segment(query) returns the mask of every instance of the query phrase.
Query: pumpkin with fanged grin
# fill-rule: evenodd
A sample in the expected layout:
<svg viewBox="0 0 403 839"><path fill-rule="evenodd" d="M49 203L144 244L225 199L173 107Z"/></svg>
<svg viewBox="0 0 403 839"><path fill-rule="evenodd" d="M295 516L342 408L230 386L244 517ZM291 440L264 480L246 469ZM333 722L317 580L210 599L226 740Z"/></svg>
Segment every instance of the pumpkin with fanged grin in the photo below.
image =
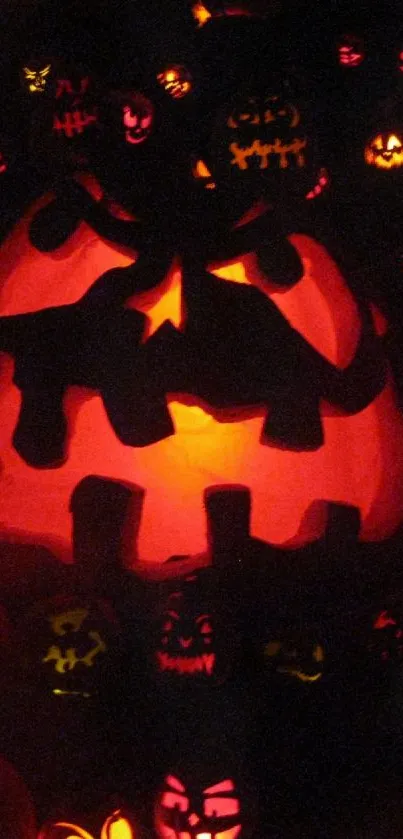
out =
<svg viewBox="0 0 403 839"><path fill-rule="evenodd" d="M145 492L137 550L138 558L160 561L172 555L191 555L206 551L203 495L210 487L241 484L252 489L252 533L267 542L300 544L320 534L325 524L323 511L307 512L317 500L334 500L360 507L363 538L385 537L401 520L402 478L400 473L402 422L386 372L381 336L377 336L371 309L361 300L356 299L325 247L302 233L272 242L269 218L262 216L235 229L217 244L201 239L207 270L197 267L193 240L184 247L181 261L159 251L134 258L144 239L140 224L112 217L104 204L89 193L97 188L88 182L64 240L59 240L53 255L38 251L51 250L52 218L58 202L42 202L41 219L49 243L45 249L31 223L32 214L18 225L3 246L1 297L0 346L16 359L14 386L6 375L2 395L2 517L4 534L10 527L47 540L52 533L66 545L70 540L69 498L77 482L90 472L138 484ZM19 504L22 485L26 504Z"/></svg>

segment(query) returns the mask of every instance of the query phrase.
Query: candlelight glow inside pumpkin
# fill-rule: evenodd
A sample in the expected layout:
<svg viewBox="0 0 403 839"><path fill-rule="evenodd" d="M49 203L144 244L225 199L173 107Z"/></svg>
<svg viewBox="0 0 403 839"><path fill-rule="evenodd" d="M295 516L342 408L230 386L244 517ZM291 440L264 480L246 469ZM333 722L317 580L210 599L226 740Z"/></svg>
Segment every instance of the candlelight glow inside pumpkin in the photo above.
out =
<svg viewBox="0 0 403 839"><path fill-rule="evenodd" d="M24 85L29 92L30 93L43 93L46 89L48 78L51 72L51 64L49 63L42 67L26 66L22 67L22 80Z"/></svg>
<svg viewBox="0 0 403 839"><path fill-rule="evenodd" d="M131 820L121 810L117 810L107 817L102 826L99 839L134 839L135 835ZM50 822L42 828L37 839L98 839L81 826L65 821Z"/></svg>
<svg viewBox="0 0 403 839"><path fill-rule="evenodd" d="M70 497L77 483L88 474L103 475L144 488L137 542L128 561L162 562L172 555L198 555L208 552L204 496L209 487L242 485L251 489L251 535L268 543L300 545L321 535L326 525L326 500L350 504L361 510L361 539L382 539L392 533L402 519L403 500L401 465L403 458L403 423L390 382L366 408L350 416L320 405L325 442L315 451L293 451L261 444L261 430L269 409L257 404L229 410L215 408L204 400L178 392L167 393L166 401L174 426L173 435L140 449L125 445L116 438L99 394L75 386L68 389L64 401L70 439L68 458L59 469L34 469L22 460L11 443L22 403L19 390L12 380L12 364L3 357L3 385L0 392L0 430L2 469L0 477L2 532L55 548L57 553L69 562L71 534ZM209 267L222 284L256 286L272 301L287 320L322 355L343 370L355 355L361 328L358 307L341 274L324 247L303 234L288 237L303 262L302 280L287 290L274 290L263 275L253 254ZM102 240L83 223L68 241L52 254L38 253L28 240L29 221L25 218L14 230L2 248L0 309L3 315L30 312L76 302L104 270L132 264L136 255ZM145 314L143 340L148 341L168 328L171 335L182 335L187 321L181 270L178 266L158 287L134 296L127 305Z"/></svg>
<svg viewBox="0 0 403 839"><path fill-rule="evenodd" d="M403 167L403 145L402 138L396 133L390 134L379 134L369 141L364 151L364 155L366 163L377 168L389 170Z"/></svg>
<svg viewBox="0 0 403 839"><path fill-rule="evenodd" d="M192 89L192 80L189 71L182 65L172 65L157 75L157 80L168 94L175 99L180 99L187 95Z"/></svg>
<svg viewBox="0 0 403 839"><path fill-rule="evenodd" d="M132 93L122 107L122 120L125 131L125 139L128 144L133 145L137 145L143 143L149 136L153 127L154 111L151 101L139 93Z"/></svg>
<svg viewBox="0 0 403 839"><path fill-rule="evenodd" d="M343 67L349 67L347 68L358 67L364 61L365 55L363 41L358 37L352 34L345 34L340 40L338 47L338 56L339 64Z"/></svg>
<svg viewBox="0 0 403 839"><path fill-rule="evenodd" d="M205 836L213 836L217 839L235 839L241 833L242 827L241 806L234 782L228 778L222 780L202 790L194 790L187 788L183 782L173 775L169 774L165 779L163 788L157 800L155 815L155 826L157 834L161 839L200 839Z"/></svg>
<svg viewBox="0 0 403 839"><path fill-rule="evenodd" d="M264 652L265 656L270 659L275 672L294 678L304 683L313 683L319 681L323 674L323 668L325 657L324 647L315 641L312 643L307 639L300 637L295 640L291 639L271 641L266 645Z"/></svg>

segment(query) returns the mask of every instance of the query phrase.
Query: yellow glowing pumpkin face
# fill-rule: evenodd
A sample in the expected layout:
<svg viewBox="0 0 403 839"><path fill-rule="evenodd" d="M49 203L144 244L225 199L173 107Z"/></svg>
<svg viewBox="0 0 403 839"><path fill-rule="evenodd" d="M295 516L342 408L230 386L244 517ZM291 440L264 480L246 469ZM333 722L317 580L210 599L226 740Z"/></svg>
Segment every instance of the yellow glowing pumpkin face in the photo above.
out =
<svg viewBox="0 0 403 839"><path fill-rule="evenodd" d="M270 662L274 671L305 683L311 683L319 681L322 677L325 658L324 646L312 638L312 644L301 638L297 641L288 638L284 640L269 641L266 645L264 651L264 655Z"/></svg>
<svg viewBox="0 0 403 839"><path fill-rule="evenodd" d="M367 164L377 168L389 170L399 168L403 166L403 138L395 134L379 134L370 140L364 151L364 157Z"/></svg>
<svg viewBox="0 0 403 839"><path fill-rule="evenodd" d="M29 93L33 94L42 93L45 91L52 67L50 63L41 66L35 62L29 65L23 66L21 74L21 80L23 85Z"/></svg>
<svg viewBox="0 0 403 839"><path fill-rule="evenodd" d="M174 99L181 99L192 91L192 82L190 74L184 66L180 65L172 65L157 75L157 79L166 92Z"/></svg>

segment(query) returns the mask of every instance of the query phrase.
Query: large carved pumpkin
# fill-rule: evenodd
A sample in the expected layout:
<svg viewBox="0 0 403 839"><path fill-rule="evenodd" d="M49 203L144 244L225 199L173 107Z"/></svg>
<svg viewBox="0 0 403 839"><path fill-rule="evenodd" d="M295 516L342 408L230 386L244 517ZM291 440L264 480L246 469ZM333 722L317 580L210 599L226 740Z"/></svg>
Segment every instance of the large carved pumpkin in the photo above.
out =
<svg viewBox="0 0 403 839"><path fill-rule="evenodd" d="M317 537L325 528L326 502L333 501L356 506L360 511L362 540L386 539L401 522L403 506L403 424L389 376L382 387L373 362L350 393L346 410L321 399L317 432L313 445L289 445L279 438L267 439L265 429L273 414L263 398L253 401L248 388L248 363L252 378L260 346L268 347L265 362L272 375L277 356L270 358L270 343L259 345L261 329L285 328L292 341L301 339L329 363L337 375L352 368L365 331L363 311L325 247L302 233L287 237L304 270L301 279L288 288L275 286L263 272L253 251L207 267L207 297L200 299L207 358L215 357L211 374L232 369L227 345L220 346L220 327L214 320L214 301L236 299L241 312L244 300L251 300L248 348L240 347L238 360L246 388L244 396L234 373L223 399L207 397L208 388L171 388L162 402L164 433L140 444L126 438L106 398L94 387L67 386L63 399L69 443L61 460L34 468L12 446L21 404L19 388L12 382L12 358L3 355L0 400L0 436L2 471L0 476L1 536L53 546L69 561L71 540L70 496L80 480L90 473L130 482L144 491L138 538L129 561L163 562L172 555L195 555L208 553L204 499L210 488L240 485L250 488L252 503L252 535L268 543L298 545ZM137 254L103 240L83 222L66 242L50 253L41 253L29 242L29 219L21 220L3 246L0 273L0 315L25 314L72 304L79 300L104 271L133 264ZM165 360L186 329L192 314L187 313L181 262L175 260L157 288L131 296L123 308L143 313L141 343L145 353L161 340ZM298 389L291 406L297 438L304 421L304 392ZM233 324L232 348L243 343ZM373 340L373 349L382 357L381 338ZM264 320L268 298L272 306L266 327ZM62 346L68 337L60 331L55 335ZM379 319L374 308L371 315L379 327ZM259 297L259 323L254 322ZM375 336L376 327L368 322L367 327ZM367 394L361 399L359 381ZM130 345L125 356L130 364ZM30 347L28 330L25 345ZM300 375L291 365L292 375Z"/></svg>

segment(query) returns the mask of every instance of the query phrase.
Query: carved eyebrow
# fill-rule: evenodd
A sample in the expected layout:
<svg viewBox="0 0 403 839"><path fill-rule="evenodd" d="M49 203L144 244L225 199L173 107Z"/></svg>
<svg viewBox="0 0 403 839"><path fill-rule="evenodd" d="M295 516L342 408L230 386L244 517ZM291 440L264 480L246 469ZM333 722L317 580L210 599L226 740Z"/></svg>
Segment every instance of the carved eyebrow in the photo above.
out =
<svg viewBox="0 0 403 839"><path fill-rule="evenodd" d="M176 778L172 775L168 775L166 778L166 783L173 789L179 792L184 793L185 793L185 788L177 778Z"/></svg>
<svg viewBox="0 0 403 839"><path fill-rule="evenodd" d="M232 781L228 779L223 781L204 790L204 793L208 795L213 795L218 793L227 792L234 792L234 785Z"/></svg>
<svg viewBox="0 0 403 839"><path fill-rule="evenodd" d="M210 615L208 614L204 614L195 619L197 624L202 622L203 621L210 620Z"/></svg>
<svg viewBox="0 0 403 839"><path fill-rule="evenodd" d="M40 75L43 76L48 75L49 71L50 73L51 66L50 64L45 67L45 68L40 71Z"/></svg>
<svg viewBox="0 0 403 839"><path fill-rule="evenodd" d="M179 614L173 610L168 610L166 614L167 614L172 617L176 619L179 619Z"/></svg>

